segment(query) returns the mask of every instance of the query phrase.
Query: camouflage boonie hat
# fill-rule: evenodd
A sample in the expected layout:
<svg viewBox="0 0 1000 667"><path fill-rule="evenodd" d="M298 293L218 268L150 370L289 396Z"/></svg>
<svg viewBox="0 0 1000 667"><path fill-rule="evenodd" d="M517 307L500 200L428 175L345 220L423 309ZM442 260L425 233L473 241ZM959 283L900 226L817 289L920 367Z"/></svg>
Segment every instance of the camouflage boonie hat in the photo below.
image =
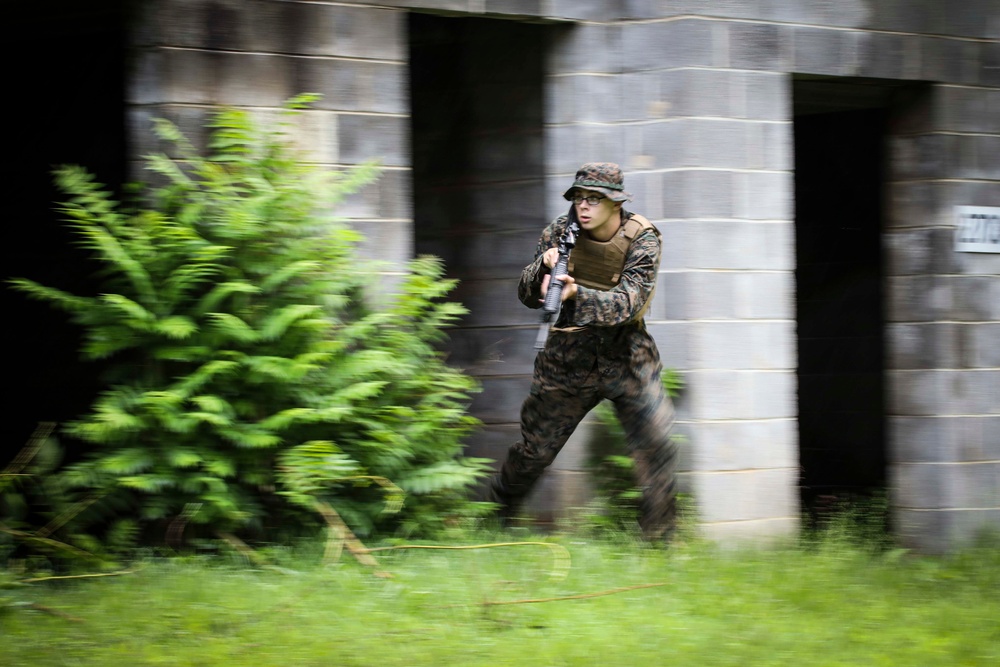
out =
<svg viewBox="0 0 1000 667"><path fill-rule="evenodd" d="M626 201L631 201L632 195L624 191L623 174L618 164L605 162L584 164L576 173L573 185L563 195L566 200L571 200L573 191L577 188L596 191L605 195L610 199L617 202Z"/></svg>

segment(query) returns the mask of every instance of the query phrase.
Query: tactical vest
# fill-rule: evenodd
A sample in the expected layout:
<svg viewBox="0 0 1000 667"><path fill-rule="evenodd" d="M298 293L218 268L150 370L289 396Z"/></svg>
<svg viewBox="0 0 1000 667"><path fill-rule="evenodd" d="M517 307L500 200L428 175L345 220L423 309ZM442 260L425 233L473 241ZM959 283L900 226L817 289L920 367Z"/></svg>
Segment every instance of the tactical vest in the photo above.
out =
<svg viewBox="0 0 1000 667"><path fill-rule="evenodd" d="M578 284L594 289L609 290L619 284L627 253L633 239L646 229L653 229L659 237L659 230L643 216L633 214L623 222L617 233L607 241L597 241L584 234L579 235L569 257L568 270ZM642 311L633 318L634 321L641 319L653 298L652 290Z"/></svg>
<svg viewBox="0 0 1000 667"><path fill-rule="evenodd" d="M627 253L633 239L646 229L653 229L659 236L659 230L645 218L633 213L630 218L623 223L617 233L607 241L597 241L584 234L579 236L569 258L568 270L577 283L589 288L609 290L619 284Z"/></svg>

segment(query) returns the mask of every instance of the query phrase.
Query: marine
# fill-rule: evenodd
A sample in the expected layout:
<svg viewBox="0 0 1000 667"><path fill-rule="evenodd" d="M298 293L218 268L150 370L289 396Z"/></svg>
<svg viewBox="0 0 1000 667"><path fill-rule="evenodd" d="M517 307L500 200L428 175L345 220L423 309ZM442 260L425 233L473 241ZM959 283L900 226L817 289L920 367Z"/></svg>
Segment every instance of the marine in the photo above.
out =
<svg viewBox="0 0 1000 667"><path fill-rule="evenodd" d="M501 466L490 482L490 498L499 505L499 514L505 520L516 515L535 483L555 458L586 414L604 399L611 401L625 432L627 449L635 464L636 483L641 491L640 527L647 540L668 540L675 524L677 450L670 434L675 420L672 402L662 386L660 353L645 327L644 315L653 295L661 253L661 238L658 229L645 218L622 207L633 198L625 190L622 169L615 163L597 162L582 165L563 197L572 203L568 213L555 219L543 230L532 261L523 269L518 286L518 298L528 308L540 308L551 281L562 281L562 307L544 345L535 360L532 384L521 409L521 438L510 447ZM567 275L551 276L559 257L559 241L573 218L581 231L569 256Z"/></svg>

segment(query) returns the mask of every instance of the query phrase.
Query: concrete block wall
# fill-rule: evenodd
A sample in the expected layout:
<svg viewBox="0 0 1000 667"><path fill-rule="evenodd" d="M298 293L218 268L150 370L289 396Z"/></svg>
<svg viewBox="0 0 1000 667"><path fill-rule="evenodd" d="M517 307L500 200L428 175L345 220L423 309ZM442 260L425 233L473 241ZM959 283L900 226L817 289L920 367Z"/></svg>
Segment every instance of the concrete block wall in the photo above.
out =
<svg viewBox="0 0 1000 667"><path fill-rule="evenodd" d="M142 178L141 156L160 149L151 137L151 117L172 119L198 145L204 145L206 120L221 106L249 109L264 123L273 121L284 100L308 91L324 97L298 118L293 136L310 160L329 169L348 170L377 157L382 167L380 179L344 201L336 213L365 232L362 254L399 266L412 256L412 199L410 189L410 147L405 12L390 8L273 0L152 0L146 4L133 38L134 63L128 94L131 153L137 159L131 170L136 178Z"/></svg>
<svg viewBox="0 0 1000 667"><path fill-rule="evenodd" d="M1000 207L1000 164L996 163L1000 125L1000 84L988 58L982 58L978 67L966 67L960 82L941 82L932 87L900 113L892 141L892 198L886 240L890 261L888 283L889 412L892 498L897 532L907 544L926 552L941 552L974 541L983 530L1000 530L1000 292L1000 254L955 251L956 205Z"/></svg>

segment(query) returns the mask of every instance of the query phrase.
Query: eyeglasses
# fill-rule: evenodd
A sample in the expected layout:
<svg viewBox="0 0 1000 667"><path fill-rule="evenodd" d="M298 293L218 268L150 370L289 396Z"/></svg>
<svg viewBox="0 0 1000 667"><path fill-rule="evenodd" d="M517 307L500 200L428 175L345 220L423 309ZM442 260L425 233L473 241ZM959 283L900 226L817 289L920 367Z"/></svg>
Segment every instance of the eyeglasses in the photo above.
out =
<svg viewBox="0 0 1000 667"><path fill-rule="evenodd" d="M585 196L577 194L572 197L572 200L575 205L579 205L586 201L591 206L598 206L602 200L607 199L604 196L594 195Z"/></svg>

